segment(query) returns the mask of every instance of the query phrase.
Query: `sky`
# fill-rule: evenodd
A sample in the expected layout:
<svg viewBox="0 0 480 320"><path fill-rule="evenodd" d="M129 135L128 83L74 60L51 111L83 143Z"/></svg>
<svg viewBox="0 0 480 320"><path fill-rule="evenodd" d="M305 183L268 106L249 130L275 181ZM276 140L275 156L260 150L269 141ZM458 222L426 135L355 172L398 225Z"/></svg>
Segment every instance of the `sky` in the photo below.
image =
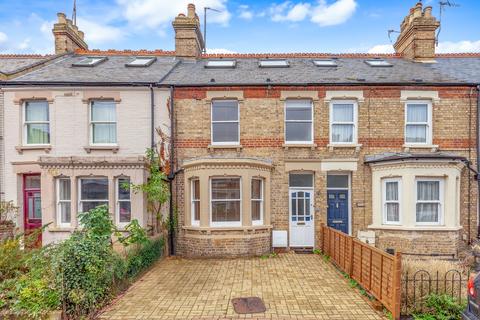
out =
<svg viewBox="0 0 480 320"><path fill-rule="evenodd" d="M255 0L77 0L77 24L85 33L90 49L150 49L174 50L174 33L170 23L179 12L186 12L187 3L194 2L203 24L203 7L211 7L221 12L208 12L207 47L210 53L324 52L335 53L367 52L376 53L390 53L397 34L393 32L389 40L388 30L399 30L401 22L415 4L417 0L281 0L277 1ZM0 53L35 53L44 54L53 53L54 48L51 30L55 21L57 12L65 12L68 17L72 15L73 0L0 0ZM442 15L442 24L437 52L480 52L480 0L449 0L459 6L445 8ZM433 14L439 18L439 0L424 0L424 5L433 5Z"/></svg>

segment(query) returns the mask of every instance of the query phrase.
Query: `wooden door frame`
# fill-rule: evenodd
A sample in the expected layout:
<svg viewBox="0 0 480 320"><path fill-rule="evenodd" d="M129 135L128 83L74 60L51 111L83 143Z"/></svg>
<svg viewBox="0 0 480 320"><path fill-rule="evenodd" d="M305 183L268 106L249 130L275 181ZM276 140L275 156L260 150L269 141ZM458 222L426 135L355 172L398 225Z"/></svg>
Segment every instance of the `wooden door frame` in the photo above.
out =
<svg viewBox="0 0 480 320"><path fill-rule="evenodd" d="M41 177L41 173L29 173L27 174L23 174L22 180L23 206L23 215L24 227L25 231L27 229L28 221L28 209L27 192L41 192L41 185L40 188L31 188L27 189L26 186L26 178L30 176L37 176ZM42 218L40 218L40 228L42 224Z"/></svg>
<svg viewBox="0 0 480 320"><path fill-rule="evenodd" d="M348 219L348 235L352 235L352 172L346 171L329 171L326 176L331 175L346 175L348 178L348 187L346 188L330 188L326 187L327 195L326 199L327 203L327 213L326 211L327 224L328 226L328 191L330 190L334 191L335 190L346 190L347 192L348 201L347 205L348 213L347 215Z"/></svg>

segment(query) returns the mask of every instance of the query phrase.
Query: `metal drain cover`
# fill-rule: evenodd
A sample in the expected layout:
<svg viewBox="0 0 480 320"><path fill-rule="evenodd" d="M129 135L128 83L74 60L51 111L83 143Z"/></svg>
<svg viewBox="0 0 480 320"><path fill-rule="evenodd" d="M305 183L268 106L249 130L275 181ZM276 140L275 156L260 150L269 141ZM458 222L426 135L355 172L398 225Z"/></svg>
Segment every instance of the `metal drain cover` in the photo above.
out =
<svg viewBox="0 0 480 320"><path fill-rule="evenodd" d="M245 298L235 298L231 300L234 308L235 312L239 314L262 313L266 311L266 308L262 300L258 297L247 297Z"/></svg>

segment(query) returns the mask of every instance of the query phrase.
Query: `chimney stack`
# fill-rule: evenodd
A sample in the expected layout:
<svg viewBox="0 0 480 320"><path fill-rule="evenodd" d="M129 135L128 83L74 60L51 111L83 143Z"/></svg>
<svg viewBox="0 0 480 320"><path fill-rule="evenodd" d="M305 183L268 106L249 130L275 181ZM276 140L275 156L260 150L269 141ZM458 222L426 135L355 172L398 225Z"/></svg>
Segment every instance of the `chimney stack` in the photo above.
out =
<svg viewBox="0 0 480 320"><path fill-rule="evenodd" d="M204 42L200 27L200 22L195 10L195 4L189 4L188 6L187 17L185 14L181 13L176 17L172 24L175 31L175 53L177 57L195 59L200 57L204 48Z"/></svg>
<svg viewBox="0 0 480 320"><path fill-rule="evenodd" d="M394 45L395 51L403 56L403 57L417 61L429 61L434 60L435 56L436 31L440 24L432 14L432 6L427 6L422 11L422 3L418 2L414 7L410 9L410 13L404 19L401 25L401 32Z"/></svg>
<svg viewBox="0 0 480 320"><path fill-rule="evenodd" d="M77 26L73 24L71 20L66 18L66 14L62 13L57 14L58 19L57 23L55 23L52 31L54 35L55 43L55 54L60 54L68 52L73 52L77 49L88 49L88 46L84 39L84 33L79 30Z"/></svg>

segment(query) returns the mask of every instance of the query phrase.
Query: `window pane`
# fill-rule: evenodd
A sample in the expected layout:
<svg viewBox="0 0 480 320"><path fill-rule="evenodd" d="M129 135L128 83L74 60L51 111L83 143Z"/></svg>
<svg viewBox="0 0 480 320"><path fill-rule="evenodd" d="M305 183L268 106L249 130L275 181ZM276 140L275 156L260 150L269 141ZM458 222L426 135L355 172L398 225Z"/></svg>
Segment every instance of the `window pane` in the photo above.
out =
<svg viewBox="0 0 480 320"><path fill-rule="evenodd" d="M30 176L25 176L25 188L30 189L39 189L41 185L41 180L40 175L34 175Z"/></svg>
<svg viewBox="0 0 480 320"><path fill-rule="evenodd" d="M417 200L422 201L431 201L440 200L440 194L439 196L440 186L440 182L438 181L418 181L417 184Z"/></svg>
<svg viewBox="0 0 480 320"><path fill-rule="evenodd" d="M238 136L238 123L213 123L212 126L213 134L212 136L213 142L235 142L235 143L239 141Z"/></svg>
<svg viewBox="0 0 480 320"><path fill-rule="evenodd" d="M289 186L292 187L313 187L313 175L311 174L290 174L289 177Z"/></svg>
<svg viewBox="0 0 480 320"><path fill-rule="evenodd" d="M48 144L50 135L49 132L49 124L27 124L27 144Z"/></svg>
<svg viewBox="0 0 480 320"><path fill-rule="evenodd" d="M252 199L261 199L262 195L262 180L258 179L252 179L251 186L252 189L251 196Z"/></svg>
<svg viewBox="0 0 480 320"><path fill-rule="evenodd" d="M343 188L347 189L348 187L348 175L327 175L327 188Z"/></svg>
<svg viewBox="0 0 480 320"><path fill-rule="evenodd" d="M119 202L119 222L122 223L129 223L131 220L131 205L130 201L123 201Z"/></svg>
<svg viewBox="0 0 480 320"><path fill-rule="evenodd" d="M62 223L67 224L71 222L71 203L69 202L61 202L59 205L61 212L60 216L61 222Z"/></svg>
<svg viewBox="0 0 480 320"><path fill-rule="evenodd" d="M70 200L71 198L71 190L70 179L59 179L59 200Z"/></svg>
<svg viewBox="0 0 480 320"><path fill-rule="evenodd" d="M212 102L212 121L238 121L238 101L223 101L219 100Z"/></svg>
<svg viewBox="0 0 480 320"><path fill-rule="evenodd" d="M354 126L353 125L345 124L332 124L332 142L344 142L348 143L353 142L353 130Z"/></svg>
<svg viewBox="0 0 480 320"><path fill-rule="evenodd" d="M427 122L428 120L428 106L425 104L408 104L407 107L407 122Z"/></svg>
<svg viewBox="0 0 480 320"><path fill-rule="evenodd" d="M256 201L255 199L251 204L252 217L252 221L256 221L261 220L261 201Z"/></svg>
<svg viewBox="0 0 480 320"><path fill-rule="evenodd" d="M387 203L386 206L386 218L388 222L398 222L399 220L399 204L397 203Z"/></svg>
<svg viewBox="0 0 480 320"><path fill-rule="evenodd" d="M107 205L108 207L108 202L103 201L84 201L86 202L81 202L81 212L86 212L90 211L90 210L102 205Z"/></svg>
<svg viewBox="0 0 480 320"><path fill-rule="evenodd" d="M108 179L81 179L81 200L104 200L108 199Z"/></svg>
<svg viewBox="0 0 480 320"><path fill-rule="evenodd" d="M312 125L311 122L305 123L286 122L286 141L308 141L306 142L312 141L312 135L311 129Z"/></svg>
<svg viewBox="0 0 480 320"><path fill-rule="evenodd" d="M417 143L425 143L426 141L427 129L427 125L407 125L406 128L406 142Z"/></svg>
<svg viewBox="0 0 480 320"><path fill-rule="evenodd" d="M45 122L49 120L48 105L49 104L45 101L34 101L30 102L27 102L25 108L25 120L28 121L45 121Z"/></svg>
<svg viewBox="0 0 480 320"><path fill-rule="evenodd" d="M353 122L354 120L354 106L351 104L334 104L333 106L333 110L332 121L335 122Z"/></svg>
<svg viewBox="0 0 480 320"><path fill-rule="evenodd" d="M93 121L108 122L114 122L116 118L115 109L115 103L112 101L94 101L92 102L91 117L92 122Z"/></svg>
<svg viewBox="0 0 480 320"><path fill-rule="evenodd" d="M130 179L128 178L119 178L118 181L118 199L121 200L130 200Z"/></svg>
<svg viewBox="0 0 480 320"><path fill-rule="evenodd" d="M200 185L199 180L192 180L192 199L198 200L199 198L200 200Z"/></svg>
<svg viewBox="0 0 480 320"><path fill-rule="evenodd" d="M240 199L240 178L226 178L224 179L212 179L212 200L225 199Z"/></svg>
<svg viewBox="0 0 480 320"><path fill-rule="evenodd" d="M199 221L200 219L200 201L194 201L193 204L194 215L194 219L195 221Z"/></svg>
<svg viewBox="0 0 480 320"><path fill-rule="evenodd" d="M417 203L416 208L416 221L419 222L439 222L439 204L437 203Z"/></svg>
<svg viewBox="0 0 480 320"><path fill-rule="evenodd" d="M386 200L389 201L397 201L398 199L398 182L386 182L385 186L386 190L385 189Z"/></svg>
<svg viewBox="0 0 480 320"><path fill-rule="evenodd" d="M116 143L116 124L93 124L93 143Z"/></svg>
<svg viewBox="0 0 480 320"><path fill-rule="evenodd" d="M311 101L307 100L288 100L286 103L286 120L312 120L312 105Z"/></svg>
<svg viewBox="0 0 480 320"><path fill-rule="evenodd" d="M216 201L212 203L212 222L231 222L236 221L236 222L240 221L240 201Z"/></svg>

